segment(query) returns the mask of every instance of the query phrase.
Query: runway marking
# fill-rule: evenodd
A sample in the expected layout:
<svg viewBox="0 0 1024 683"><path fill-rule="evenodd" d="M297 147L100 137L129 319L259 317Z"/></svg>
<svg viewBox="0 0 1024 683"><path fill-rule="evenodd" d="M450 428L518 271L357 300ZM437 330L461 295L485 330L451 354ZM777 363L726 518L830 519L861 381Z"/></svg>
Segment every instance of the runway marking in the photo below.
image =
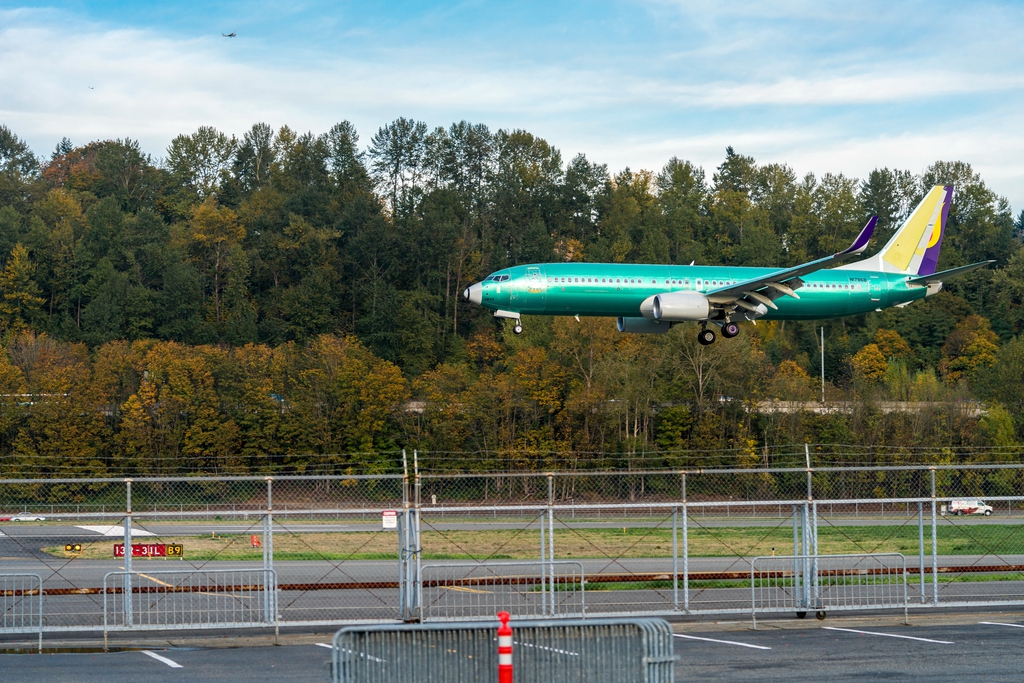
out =
<svg viewBox="0 0 1024 683"><path fill-rule="evenodd" d="M722 640L679 634L672 634L676 637L679 638L703 641L723 644L734 645L753 649L766 650L771 650L771 647L761 646L734 641Z"/></svg>
<svg viewBox="0 0 1024 683"><path fill-rule="evenodd" d="M570 656L580 656L579 653L543 646L515 641L513 642L516 646L532 648Z"/></svg>
<svg viewBox="0 0 1024 683"><path fill-rule="evenodd" d="M363 654L365 653L354 653L350 650L345 650L343 651L352 654L358 654L358 656L377 662L385 662L386 660ZM333 645L325 643L315 643L315 645L326 648L333 649Z"/></svg>
<svg viewBox="0 0 1024 683"><path fill-rule="evenodd" d="M493 594L493 592L481 590L458 586L447 586L446 589L451 591L471 593L478 594Z"/></svg>
<svg viewBox="0 0 1024 683"><path fill-rule="evenodd" d="M177 587L172 584L162 581L156 578L141 572L137 572L137 575L165 587L173 588ZM229 593L224 593L218 594L207 592L201 592L203 591L195 593L201 595L206 595L210 596L215 595L227 595L236 599L248 599L252 596L242 596ZM119 567L124 571L124 566Z"/></svg>
<svg viewBox="0 0 1024 683"><path fill-rule="evenodd" d="M1011 623L991 622L983 621L978 624L994 625L1005 626L1019 628L1024 628L1024 625Z"/></svg>
<svg viewBox="0 0 1024 683"><path fill-rule="evenodd" d="M835 627L821 627L826 630L839 631L862 634L912 640L926 642L944 644L954 644L954 641L944 641L903 635L884 633L873 632Z"/></svg>
<svg viewBox="0 0 1024 683"><path fill-rule="evenodd" d="M184 668L179 664L170 659L157 654L154 652L146 650L142 650L141 653L146 655L154 659L163 663L172 668Z"/></svg>
<svg viewBox="0 0 1024 683"><path fill-rule="evenodd" d="M78 525L75 527L93 532L105 537L124 537L124 527L113 525ZM154 536L157 534L132 527L132 537Z"/></svg>

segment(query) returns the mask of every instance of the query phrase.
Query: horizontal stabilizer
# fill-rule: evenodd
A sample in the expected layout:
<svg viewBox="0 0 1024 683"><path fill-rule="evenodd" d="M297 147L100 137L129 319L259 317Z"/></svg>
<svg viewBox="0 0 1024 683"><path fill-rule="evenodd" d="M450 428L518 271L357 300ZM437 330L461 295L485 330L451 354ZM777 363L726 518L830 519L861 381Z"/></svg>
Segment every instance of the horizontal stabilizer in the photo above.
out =
<svg viewBox="0 0 1024 683"><path fill-rule="evenodd" d="M943 282L952 278L975 270L986 266L996 261L994 259L984 261L919 277L911 278L907 280L907 285L918 285L922 286L933 283Z"/></svg>

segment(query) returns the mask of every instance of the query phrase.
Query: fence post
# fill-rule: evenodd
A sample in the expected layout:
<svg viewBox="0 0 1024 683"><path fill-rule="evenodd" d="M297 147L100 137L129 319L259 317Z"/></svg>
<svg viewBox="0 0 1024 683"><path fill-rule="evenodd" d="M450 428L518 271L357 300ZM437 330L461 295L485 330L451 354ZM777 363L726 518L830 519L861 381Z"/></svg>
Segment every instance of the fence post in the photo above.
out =
<svg viewBox="0 0 1024 683"><path fill-rule="evenodd" d="M555 615L555 600L554 569L553 565L554 557L553 518L554 492L553 477L553 473L548 473L547 477L548 489L548 507L547 511L548 533L548 554L549 570L548 574L549 586L550 614Z"/></svg>
<svg viewBox="0 0 1024 683"><path fill-rule="evenodd" d="M123 607L126 628L131 628L133 623L132 602L133 592L132 569L132 522L131 481L129 477L125 480L126 488L126 513L123 525L124 560Z"/></svg>
<svg viewBox="0 0 1024 683"><path fill-rule="evenodd" d="M811 589L810 580L810 562L809 558L810 542L809 515L809 506L805 502L801 507L802 547L802 553L803 557L802 564L803 586L802 599L804 610L810 606Z"/></svg>
<svg viewBox="0 0 1024 683"><path fill-rule="evenodd" d="M406 451L403 447L402 452L403 478L402 483L402 511L397 516L397 530L398 578L399 618L404 620L407 612L405 578L406 580L405 529L407 522L406 513L408 509L408 501L409 477Z"/></svg>
<svg viewBox="0 0 1024 683"><path fill-rule="evenodd" d="M678 581L678 508L673 506L672 513L672 565L673 587L673 603L674 609L679 610Z"/></svg>
<svg viewBox="0 0 1024 683"><path fill-rule="evenodd" d="M688 559L688 512L686 500L684 499L682 509L682 523L683 539L682 546L683 568L683 586L684 612L689 613L689 582Z"/></svg>
<svg viewBox="0 0 1024 683"><path fill-rule="evenodd" d="M809 446L806 442L805 445L806 475L807 477L807 498L809 502L813 498L812 491L812 474L809 450Z"/></svg>
<svg viewBox="0 0 1024 683"><path fill-rule="evenodd" d="M414 573L410 581L411 603L411 611L414 619L421 620L422 587L421 564L421 530L420 521L421 499L421 483L418 468L418 450L414 449L413 465L414 487L414 506L412 532L412 550L415 562L410 565L410 570Z"/></svg>
<svg viewBox="0 0 1024 683"><path fill-rule="evenodd" d="M924 537L923 530L924 523L923 516L923 502L918 501L919 543L919 583L920 601L922 604L926 602L925 591Z"/></svg>
<svg viewBox="0 0 1024 683"><path fill-rule="evenodd" d="M936 505L936 494L935 469L933 466L930 470L931 500L931 524L932 546L932 567L933 589L933 605L938 606L937 555Z"/></svg>
<svg viewBox="0 0 1024 683"><path fill-rule="evenodd" d="M799 557L801 554L799 526L800 522L798 515L798 506L793 504L792 508L793 530L793 594L802 596L801 581L800 562Z"/></svg>
<svg viewBox="0 0 1024 683"><path fill-rule="evenodd" d="M540 545L541 594L542 615L547 615L547 606L548 602L546 594L547 586L547 566L546 561L547 547L545 539L546 528L545 519L545 514L542 510L539 517Z"/></svg>
<svg viewBox="0 0 1024 683"><path fill-rule="evenodd" d="M273 574L273 527L272 516L273 512L272 491L272 476L265 477L266 485L266 508L263 520L263 562L265 590L264 595L264 613L268 623L276 620L276 581L270 581Z"/></svg>
<svg viewBox="0 0 1024 683"><path fill-rule="evenodd" d="M815 610L819 609L818 563L818 526L817 503L812 501L811 506L811 553L812 557L811 562L811 577L812 605Z"/></svg>

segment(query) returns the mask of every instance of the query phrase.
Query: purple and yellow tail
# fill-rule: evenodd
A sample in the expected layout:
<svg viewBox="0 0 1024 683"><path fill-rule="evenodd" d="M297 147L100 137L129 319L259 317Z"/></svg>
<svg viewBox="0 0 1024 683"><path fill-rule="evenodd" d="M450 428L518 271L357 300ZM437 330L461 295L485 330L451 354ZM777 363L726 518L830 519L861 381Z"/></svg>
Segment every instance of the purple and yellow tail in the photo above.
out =
<svg viewBox="0 0 1024 683"><path fill-rule="evenodd" d="M877 258L877 269L886 272L897 272L920 276L926 276L935 273L953 194L953 185L934 186L880 252L869 260L873 261Z"/></svg>

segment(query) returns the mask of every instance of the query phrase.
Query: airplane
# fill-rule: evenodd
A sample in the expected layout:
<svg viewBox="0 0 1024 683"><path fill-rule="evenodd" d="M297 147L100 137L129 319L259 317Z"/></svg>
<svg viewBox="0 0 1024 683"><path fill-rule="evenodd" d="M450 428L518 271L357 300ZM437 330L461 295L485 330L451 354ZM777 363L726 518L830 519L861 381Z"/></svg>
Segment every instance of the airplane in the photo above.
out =
<svg viewBox="0 0 1024 683"><path fill-rule="evenodd" d="M463 299L494 311L495 317L515 320L514 334L523 333L522 315L604 316L616 318L619 332L662 334L678 323L695 322L700 326L698 341L702 346L716 342L715 325L726 339L738 336L741 321L774 320L815 320L835 318L906 305L940 291L944 281L994 263L989 260L939 272L935 272L953 193L952 185L935 185L878 254L853 262L849 261L865 252L878 219L873 215L850 246L843 251L789 268L605 263L545 263L521 265L500 270L463 290Z"/></svg>
<svg viewBox="0 0 1024 683"><path fill-rule="evenodd" d="M222 32L222 37L224 37L233 38L237 36L236 32L232 32L228 34L223 34Z"/></svg>

